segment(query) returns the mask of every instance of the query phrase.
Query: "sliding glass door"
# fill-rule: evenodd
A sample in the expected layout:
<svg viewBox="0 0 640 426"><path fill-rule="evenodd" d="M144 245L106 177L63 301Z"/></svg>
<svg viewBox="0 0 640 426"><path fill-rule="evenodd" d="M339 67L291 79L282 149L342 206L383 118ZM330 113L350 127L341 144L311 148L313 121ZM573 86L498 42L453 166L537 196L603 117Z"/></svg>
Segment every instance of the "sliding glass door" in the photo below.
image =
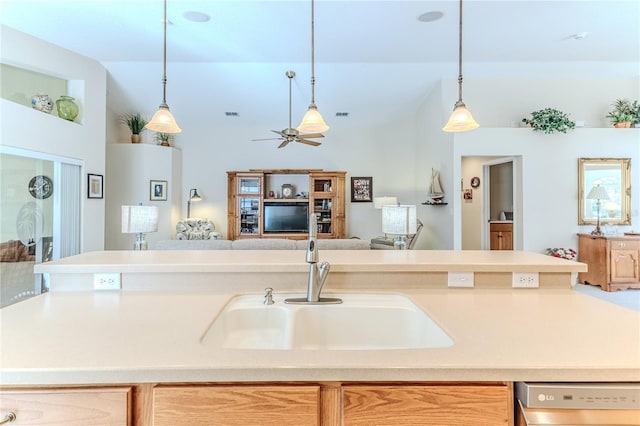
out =
<svg viewBox="0 0 640 426"><path fill-rule="evenodd" d="M80 249L80 174L81 164L74 160L2 146L0 146L0 308L12 304L41 293L47 290L46 285L39 274L34 274L33 269L35 264L79 253Z"/></svg>

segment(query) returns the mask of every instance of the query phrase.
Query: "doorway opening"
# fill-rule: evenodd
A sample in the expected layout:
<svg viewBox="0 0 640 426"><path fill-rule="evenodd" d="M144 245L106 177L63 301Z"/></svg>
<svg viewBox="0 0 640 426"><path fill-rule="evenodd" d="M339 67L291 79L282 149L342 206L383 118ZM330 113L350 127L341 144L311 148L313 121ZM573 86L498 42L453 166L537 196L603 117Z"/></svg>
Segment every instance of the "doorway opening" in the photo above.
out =
<svg viewBox="0 0 640 426"><path fill-rule="evenodd" d="M461 158L461 249L466 250L491 250L491 223L495 222L512 225L512 229L509 246L516 250L522 250L522 160L521 156L469 156Z"/></svg>

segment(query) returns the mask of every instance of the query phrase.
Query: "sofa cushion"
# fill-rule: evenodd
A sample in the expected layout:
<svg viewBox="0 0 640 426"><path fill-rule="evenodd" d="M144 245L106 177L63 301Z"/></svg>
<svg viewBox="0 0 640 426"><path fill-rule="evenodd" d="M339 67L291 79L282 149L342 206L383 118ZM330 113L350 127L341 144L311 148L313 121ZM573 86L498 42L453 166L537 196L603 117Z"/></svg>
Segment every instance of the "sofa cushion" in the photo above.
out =
<svg viewBox="0 0 640 426"><path fill-rule="evenodd" d="M161 240L156 243L155 248L157 250L231 250L232 246L232 242L229 240Z"/></svg>
<svg viewBox="0 0 640 426"><path fill-rule="evenodd" d="M319 250L370 250L370 241L358 239L352 238L354 239L317 239L317 246ZM308 240L300 240L296 242L297 249L306 250L308 246Z"/></svg>
<svg viewBox="0 0 640 426"><path fill-rule="evenodd" d="M232 250L296 250L296 240L280 239L271 239L267 238L263 239L255 238L250 239L244 239L234 240L232 246Z"/></svg>

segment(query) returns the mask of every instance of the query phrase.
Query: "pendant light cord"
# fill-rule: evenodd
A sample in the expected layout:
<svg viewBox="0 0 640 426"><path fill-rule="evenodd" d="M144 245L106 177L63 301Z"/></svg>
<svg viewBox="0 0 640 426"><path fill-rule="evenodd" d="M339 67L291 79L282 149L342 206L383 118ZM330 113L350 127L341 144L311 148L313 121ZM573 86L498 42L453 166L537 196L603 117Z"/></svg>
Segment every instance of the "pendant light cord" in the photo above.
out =
<svg viewBox="0 0 640 426"><path fill-rule="evenodd" d="M459 93L459 97L458 102L462 104L462 83L463 79L462 72L462 0L460 0L459 5L459 74L458 79Z"/></svg>
<svg viewBox="0 0 640 426"><path fill-rule="evenodd" d="M167 60L167 4L167 0L164 0L164 22L163 45L163 76L162 80L163 88L163 98L162 105L167 107L166 100L166 89L167 77L166 72L167 64L166 66Z"/></svg>
<svg viewBox="0 0 640 426"><path fill-rule="evenodd" d="M311 0L311 95L312 93L311 105L315 105L315 90L314 88L315 84L314 61L315 63L314 57L315 59L314 50L314 32L315 34L314 27L314 0Z"/></svg>

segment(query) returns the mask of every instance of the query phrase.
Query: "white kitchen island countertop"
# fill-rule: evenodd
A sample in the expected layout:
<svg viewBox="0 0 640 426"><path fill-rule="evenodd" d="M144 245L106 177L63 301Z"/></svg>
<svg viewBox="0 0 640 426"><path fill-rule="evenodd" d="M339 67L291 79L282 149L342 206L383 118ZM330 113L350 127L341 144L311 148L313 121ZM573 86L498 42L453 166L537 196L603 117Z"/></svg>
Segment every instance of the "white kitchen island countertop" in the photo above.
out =
<svg viewBox="0 0 640 426"><path fill-rule="evenodd" d="M41 385L197 382L328 381L640 381L640 313L574 291L570 288L536 289L487 288L395 288L392 282L386 289L376 288L375 293L405 294L426 311L454 340L453 346L433 349L385 350L238 350L216 348L200 343L205 331L231 297L239 293L232 281L217 281L208 289L181 290L179 281L172 290L118 291L53 291L0 310L0 385ZM71 269L62 267L78 262L75 267L84 270L90 266L70 257L39 268L66 273ZM299 288L273 288L277 304L293 291L302 296L306 289L303 283ZM197 255L172 260L177 264L196 262L192 267L215 268L196 261ZM335 290L330 285L322 294L363 292L361 288ZM356 260L365 255L345 253L342 257L343 264ZM111 261L107 251L99 270ZM321 260L333 257L333 253L320 253ZM582 264L560 262L572 269ZM99 254L93 254L95 267L100 263ZM228 263L240 262L227 254ZM552 261L547 267L556 269L559 264ZM126 264L120 269L142 268ZM261 293L259 282L252 293ZM153 262L144 261L145 267L153 266ZM409 269L412 260L404 259ZM155 253L146 256L158 259Z"/></svg>

